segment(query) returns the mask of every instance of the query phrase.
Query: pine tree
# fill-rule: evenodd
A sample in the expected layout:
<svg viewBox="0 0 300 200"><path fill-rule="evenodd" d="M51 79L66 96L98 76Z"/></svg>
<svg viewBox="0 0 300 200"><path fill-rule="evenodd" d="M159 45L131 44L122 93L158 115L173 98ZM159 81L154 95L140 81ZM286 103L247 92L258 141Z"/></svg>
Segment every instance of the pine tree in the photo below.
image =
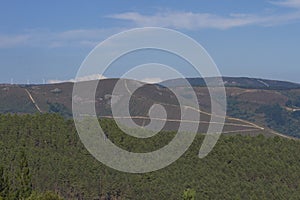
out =
<svg viewBox="0 0 300 200"><path fill-rule="evenodd" d="M189 188L185 190L183 194L183 200L195 200L196 195L196 191L193 189Z"/></svg>
<svg viewBox="0 0 300 200"><path fill-rule="evenodd" d="M3 200L8 198L9 196L9 188L8 179L5 173L4 174L4 170L2 166L0 166L0 199L2 198Z"/></svg>
<svg viewBox="0 0 300 200"><path fill-rule="evenodd" d="M25 199L29 197L31 195L32 191L32 187L31 176L27 159L24 151L21 151L19 166L18 180L19 184L17 194L18 192L18 199Z"/></svg>

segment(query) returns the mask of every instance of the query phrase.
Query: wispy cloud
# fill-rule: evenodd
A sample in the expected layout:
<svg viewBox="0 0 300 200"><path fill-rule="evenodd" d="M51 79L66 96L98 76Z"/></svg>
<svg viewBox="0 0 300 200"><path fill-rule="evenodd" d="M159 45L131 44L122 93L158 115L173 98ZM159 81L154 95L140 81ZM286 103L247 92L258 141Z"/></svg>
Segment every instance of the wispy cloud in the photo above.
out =
<svg viewBox="0 0 300 200"><path fill-rule="evenodd" d="M143 82L152 84L161 82L164 80L160 78L146 78L141 80Z"/></svg>
<svg viewBox="0 0 300 200"><path fill-rule="evenodd" d="M174 12L158 13L151 15L145 15L135 12L129 12L111 15L107 17L122 20L127 20L132 22L138 26L156 26L169 27L181 29L187 29L189 30L205 28L210 28L225 29L239 26L243 26L254 23L257 20L255 16L245 15L233 15L226 17L221 16L208 13L200 13L184 12L172 11Z"/></svg>
<svg viewBox="0 0 300 200"><path fill-rule="evenodd" d="M63 47L74 47L78 46L83 47L93 47L103 40L109 36L122 30L121 28L105 28L101 29L81 29L69 30L58 32L40 29L33 29L24 31L24 33L20 34L12 35L4 34L0 34L0 48L6 48L19 46L48 47L52 48Z"/></svg>
<svg viewBox="0 0 300 200"><path fill-rule="evenodd" d="M60 80L55 79L49 80L47 80L47 83L52 84L58 83L69 82L81 82L86 81L97 80L104 79L108 78L100 74L93 74L91 75L90 75L82 77L77 77L76 79Z"/></svg>
<svg viewBox="0 0 300 200"><path fill-rule="evenodd" d="M14 36L6 35L0 35L0 48L12 47L24 44L27 42L30 36L25 34L26 35L12 35Z"/></svg>
<svg viewBox="0 0 300 200"><path fill-rule="evenodd" d="M78 77L73 79L60 80L56 79L47 80L48 85L49 84L52 84L68 82L79 82L95 80L107 79L107 77L100 74L93 74L91 75L86 76L82 77ZM163 81L163 79L156 77L158 78L144 78L139 81L141 81L147 83L153 84L154 83L158 83L162 81Z"/></svg>
<svg viewBox="0 0 300 200"><path fill-rule="evenodd" d="M112 14L105 17L108 18L127 21L134 25L134 27L155 26L189 30L209 29L218 29L222 30L236 27L253 26L273 26L300 21L300 0L268 0L270 4L277 6L279 10L285 9L285 12L251 13L230 13L226 15L221 15L210 13L188 12L176 11L162 11L149 15L144 14L137 12L127 12ZM66 47L93 47L108 37L125 29L126 28L111 27L106 28L94 29L78 29L59 31L54 31L42 29L36 29L26 30L18 34L0 34L0 48L7 48L20 46L47 47L51 48Z"/></svg>
<svg viewBox="0 0 300 200"><path fill-rule="evenodd" d="M240 27L252 25L267 26L273 26L293 22L300 19L300 0L287 0L283 1L271 1L271 3L277 6L291 7L298 9L289 12L281 13L231 13L227 15L219 15L208 13L183 12L177 11L173 11L159 12L152 15L146 15L136 12L128 12L113 14L106 17L121 20L125 20L130 22L138 26L158 26L174 28L180 29L195 30L208 28L217 29L227 29L236 27Z"/></svg>
<svg viewBox="0 0 300 200"><path fill-rule="evenodd" d="M269 2L275 5L287 7L293 8L300 9L300 0L286 0L282 1L271 1Z"/></svg>
<svg viewBox="0 0 300 200"><path fill-rule="evenodd" d="M125 13L111 15L108 17L121 20L126 20L130 21L134 23L138 26L159 26L191 30L208 28L223 29L227 29L235 27L240 27L250 25L258 25L265 26L276 25L288 22L292 20L300 20L300 12L291 13L279 15L271 15L263 16L265 15L245 14L230 14L227 16L223 16L206 13L179 12L157 13L153 15L143 15L139 13L135 12L129 12Z"/></svg>

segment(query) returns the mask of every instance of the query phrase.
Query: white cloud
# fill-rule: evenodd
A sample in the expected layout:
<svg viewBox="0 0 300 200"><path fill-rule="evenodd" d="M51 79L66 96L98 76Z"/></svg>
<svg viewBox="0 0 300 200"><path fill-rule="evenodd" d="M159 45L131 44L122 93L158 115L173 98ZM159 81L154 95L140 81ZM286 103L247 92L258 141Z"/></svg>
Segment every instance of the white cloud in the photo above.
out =
<svg viewBox="0 0 300 200"><path fill-rule="evenodd" d="M224 17L212 14L206 13L179 12L175 12L159 13L152 15L143 15L139 13L135 12L130 12L112 15L108 16L108 17L116 19L133 21L137 26L156 26L169 27L183 29L193 29L210 28L225 29L238 26L242 26L253 23L255 20L253 17L245 15L241 16L234 16Z"/></svg>
<svg viewBox="0 0 300 200"><path fill-rule="evenodd" d="M48 84L52 84L68 82L77 82L88 81L95 80L106 79L108 78L100 74L95 74L91 75L77 78L75 79L59 80L56 79L48 80L47 81ZM154 84L152 83L158 83L163 81L163 79L156 77L158 78L153 77L155 78L146 78L139 80L146 83Z"/></svg>
<svg viewBox="0 0 300 200"><path fill-rule="evenodd" d="M140 81L151 84L156 83L162 82L162 79L160 78L147 78L143 79Z"/></svg>
<svg viewBox="0 0 300 200"><path fill-rule="evenodd" d="M126 20L132 22L138 26L158 26L176 28L181 29L194 30L207 28L222 29L227 29L235 27L239 27L251 25L272 26L287 23L293 20L300 20L300 12L292 12L284 14L272 14L274 15L258 14L232 13L226 16L224 16L208 13L202 13L184 12L172 11L170 12L157 13L152 15L144 15L137 12L128 12L110 15L106 17L121 20ZM280 3L285 4L298 5L299 3L285 1Z"/></svg>
<svg viewBox="0 0 300 200"><path fill-rule="evenodd" d="M26 43L28 41L29 37L28 35L16 35L12 36L6 35L0 35L0 48L12 47L22 45Z"/></svg>
<svg viewBox="0 0 300 200"><path fill-rule="evenodd" d="M47 83L52 84L58 83L69 82L79 82L88 81L95 80L104 79L108 78L100 74L92 74L94 75L90 75L82 77L77 77L76 79L62 80L58 80L52 79L54 80L48 80Z"/></svg>
<svg viewBox="0 0 300 200"><path fill-rule="evenodd" d="M57 34L58 37L62 39L69 39L67 40L78 39L86 38L93 39L99 39L99 37L103 37L104 34L105 36L109 33L111 33L116 32L112 29L76 29L74 30L68 30Z"/></svg>
<svg viewBox="0 0 300 200"><path fill-rule="evenodd" d="M300 0L285 0L281 1L271 1L272 4L280 6L288 7L293 8L300 9Z"/></svg>
<svg viewBox="0 0 300 200"><path fill-rule="evenodd" d="M105 17L120 20L125 20L131 22L136 26L142 27L147 26L152 26L167 27L179 29L196 30L209 28L216 29L227 29L252 25L267 26L273 26L292 22L296 21L300 21L300 0L269 0L270 3L279 7L280 8L295 8L284 13L254 13L250 14L246 13L231 13L227 15L220 15L208 13L172 11L158 12L151 15L147 15L136 12L128 12L113 14ZM96 46L97 44L113 34L125 30L125 28L111 27L113 28L87 29L77 29L61 31L53 31L42 29L35 29L25 30L24 33L15 35L5 34L0 34L0 48L6 48L19 46L50 47L48 48L69 47L87 47L91 48Z"/></svg>
<svg viewBox="0 0 300 200"><path fill-rule="evenodd" d="M19 46L47 47L53 48L62 47L95 47L97 44L113 34L120 32L123 29L117 28L106 28L104 29L79 29L56 32L48 31L50 30L36 29L26 30L25 33L16 35L8 35L0 34L0 48L3 48Z"/></svg>

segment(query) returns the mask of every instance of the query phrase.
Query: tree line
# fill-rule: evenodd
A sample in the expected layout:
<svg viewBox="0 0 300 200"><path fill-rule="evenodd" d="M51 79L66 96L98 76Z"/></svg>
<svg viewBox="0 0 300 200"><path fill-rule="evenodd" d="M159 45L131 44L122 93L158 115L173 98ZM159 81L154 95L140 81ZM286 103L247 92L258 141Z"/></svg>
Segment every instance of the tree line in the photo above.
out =
<svg viewBox="0 0 300 200"><path fill-rule="evenodd" d="M297 199L300 195L299 187L300 183L300 142L279 137L265 137L261 135L253 137L238 135L222 135L212 152L206 157L202 159L198 158L199 147L201 146L204 136L200 134L197 135L194 142L184 155L171 165L163 169L145 174L130 174L117 171L106 166L97 161L86 149L81 142L75 128L73 121L56 114L15 115L0 115L0 195L3 200L10 199L38 200L55 199L105 199L109 200L120 199L217 199ZM146 139L138 139L125 134L121 131L113 120L101 119L99 121L109 140L124 149L134 152L148 152L162 147L169 143L176 134L175 132L163 132Z"/></svg>

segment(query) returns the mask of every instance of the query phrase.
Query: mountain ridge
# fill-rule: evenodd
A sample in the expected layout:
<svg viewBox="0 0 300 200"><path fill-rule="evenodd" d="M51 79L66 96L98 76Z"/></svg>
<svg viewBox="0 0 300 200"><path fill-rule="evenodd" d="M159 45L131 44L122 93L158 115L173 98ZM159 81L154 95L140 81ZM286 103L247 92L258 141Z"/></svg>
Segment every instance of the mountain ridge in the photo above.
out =
<svg viewBox="0 0 300 200"><path fill-rule="evenodd" d="M260 89L278 89L282 90L287 89L298 89L300 88L300 84L298 83L291 82L287 81L275 80L258 78L240 77L221 77L223 80L225 88L226 87L239 87L243 88ZM170 79L172 80L163 81L157 84L165 86L178 87L185 84L183 84L183 79ZM191 85L192 86L206 86L204 78L188 78L186 79ZM208 77L207 79L209 80L215 78L213 77Z"/></svg>
<svg viewBox="0 0 300 200"><path fill-rule="evenodd" d="M295 83L261 79L224 77L226 90L228 104L227 109L228 117L223 131L227 133L259 134L274 135L274 133L282 133L289 136L300 137L300 129L297 124L300 122L299 112L300 102L300 85ZM73 83L67 81L66 83L46 84L17 85L3 84L0 85L0 113L32 114L37 112L42 113L58 113L66 117L72 117L72 99ZM149 117L148 112L151 106L156 103L163 104L169 114L165 129L170 130L176 129L180 121L180 109L175 97L165 86L176 87L180 87L180 79L170 81L158 84L147 84L134 92L129 91L133 85L141 83L133 80L124 79L122 84L124 84L124 91L127 90L132 95L130 113L136 123L142 125L149 123ZM111 106L114 102L112 100L112 92L116 83L120 79L105 79L100 81L101 87L98 87L95 97L95 105L98 117L112 118ZM211 118L210 111L210 96L208 91L204 84L204 80L200 78L189 79L198 98L201 116L199 121L202 125L198 132L205 132L207 129L207 124ZM190 92L180 88L185 97L189 98ZM83 85L89 82L82 82ZM189 112L195 112L190 109ZM119 95L117 99L122 97Z"/></svg>

